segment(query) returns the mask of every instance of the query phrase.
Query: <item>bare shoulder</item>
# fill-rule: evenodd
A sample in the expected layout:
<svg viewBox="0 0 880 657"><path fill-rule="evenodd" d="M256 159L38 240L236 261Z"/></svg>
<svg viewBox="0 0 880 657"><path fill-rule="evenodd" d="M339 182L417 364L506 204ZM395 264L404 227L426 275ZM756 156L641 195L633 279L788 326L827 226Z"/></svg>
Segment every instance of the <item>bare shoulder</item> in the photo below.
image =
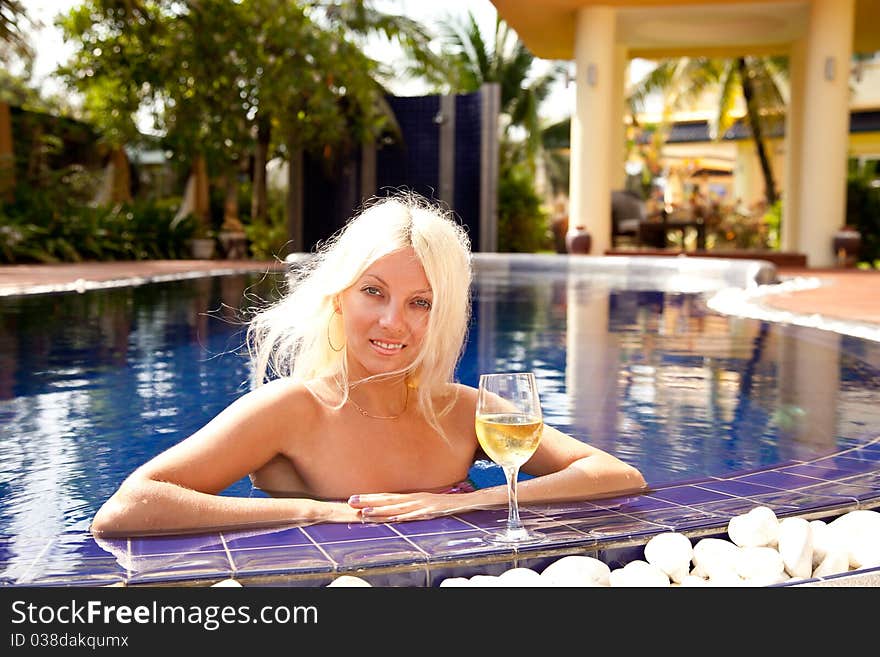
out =
<svg viewBox="0 0 880 657"><path fill-rule="evenodd" d="M469 415L471 420L476 409L478 390L474 387L459 383L454 383L451 387L455 400L454 405L456 414Z"/></svg>
<svg viewBox="0 0 880 657"><path fill-rule="evenodd" d="M299 422L307 422L312 419L317 411L319 402L304 383L286 378L279 378L255 388L244 395L231 406L230 410L236 407L238 411L247 414L257 413L267 418L274 418L278 420L291 417L297 417Z"/></svg>

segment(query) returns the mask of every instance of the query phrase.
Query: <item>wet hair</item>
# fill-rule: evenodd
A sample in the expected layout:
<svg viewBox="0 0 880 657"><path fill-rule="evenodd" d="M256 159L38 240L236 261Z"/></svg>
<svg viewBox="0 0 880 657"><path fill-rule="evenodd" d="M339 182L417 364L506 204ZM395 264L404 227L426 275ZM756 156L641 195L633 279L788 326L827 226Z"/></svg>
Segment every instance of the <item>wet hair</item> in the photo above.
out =
<svg viewBox="0 0 880 657"><path fill-rule="evenodd" d="M273 378L288 377L304 382L324 402L338 407L346 402L352 383L347 372L341 316L335 312L336 297L356 282L375 261L398 250L412 248L426 275L433 297L426 330L419 352L407 370L375 376L405 375L409 386L416 388L419 407L432 426L439 431L437 418L449 409L454 401L450 386L465 342L470 308L471 261L470 242L466 232L449 211L412 192L399 192L392 196L370 199L342 229L317 247L315 255L288 276L289 289L277 302L255 315L248 326L247 341L253 365L252 386L258 386Z"/></svg>

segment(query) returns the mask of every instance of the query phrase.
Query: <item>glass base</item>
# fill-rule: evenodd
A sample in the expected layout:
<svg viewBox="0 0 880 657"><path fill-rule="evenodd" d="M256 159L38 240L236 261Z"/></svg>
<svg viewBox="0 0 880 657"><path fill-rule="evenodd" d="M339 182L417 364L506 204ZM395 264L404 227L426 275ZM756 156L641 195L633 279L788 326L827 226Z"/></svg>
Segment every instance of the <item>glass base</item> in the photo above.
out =
<svg viewBox="0 0 880 657"><path fill-rule="evenodd" d="M524 527L518 528L506 528L506 529L489 533L484 539L489 543L495 545L519 545L535 543L544 540L545 536L539 532L528 530Z"/></svg>

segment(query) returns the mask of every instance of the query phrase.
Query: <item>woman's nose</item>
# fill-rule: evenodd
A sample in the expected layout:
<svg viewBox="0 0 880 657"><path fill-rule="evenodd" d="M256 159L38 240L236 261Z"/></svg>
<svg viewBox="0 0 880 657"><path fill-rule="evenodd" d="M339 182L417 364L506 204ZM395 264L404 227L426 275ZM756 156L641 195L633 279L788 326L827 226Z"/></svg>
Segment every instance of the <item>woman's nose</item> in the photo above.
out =
<svg viewBox="0 0 880 657"><path fill-rule="evenodd" d="M397 332L403 332L405 325L403 310L393 303L389 303L384 308L379 320L380 325L386 329Z"/></svg>

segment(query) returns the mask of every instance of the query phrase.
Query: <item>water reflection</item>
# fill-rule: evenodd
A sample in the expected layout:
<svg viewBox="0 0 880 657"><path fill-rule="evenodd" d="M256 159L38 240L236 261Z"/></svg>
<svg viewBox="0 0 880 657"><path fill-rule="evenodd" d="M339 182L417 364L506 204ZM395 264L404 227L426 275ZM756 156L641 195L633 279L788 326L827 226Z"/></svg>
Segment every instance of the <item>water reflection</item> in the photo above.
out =
<svg viewBox="0 0 880 657"><path fill-rule="evenodd" d="M547 421L640 467L651 484L755 468L794 458L807 458L868 437L879 418L877 345L827 332L714 314L700 295L643 290L615 290L593 282L582 273L533 272L491 276L480 284L477 300L476 372L533 368L537 372Z"/></svg>
<svg viewBox="0 0 880 657"><path fill-rule="evenodd" d="M473 322L457 378L475 386L480 372L527 369L537 373L547 421L638 466L652 484L763 466L857 442L876 431L880 418L880 344L821 331L719 315L708 310L701 295L609 288L582 274L496 271L479 275L474 290ZM241 348L246 311L258 300L275 298L282 278L238 275L72 294L0 299L0 561L10 574L26 569L41 550L61 562L83 551L82 534L95 511L134 468L199 428L245 391L250 372ZM242 479L223 494L250 495L250 483Z"/></svg>

